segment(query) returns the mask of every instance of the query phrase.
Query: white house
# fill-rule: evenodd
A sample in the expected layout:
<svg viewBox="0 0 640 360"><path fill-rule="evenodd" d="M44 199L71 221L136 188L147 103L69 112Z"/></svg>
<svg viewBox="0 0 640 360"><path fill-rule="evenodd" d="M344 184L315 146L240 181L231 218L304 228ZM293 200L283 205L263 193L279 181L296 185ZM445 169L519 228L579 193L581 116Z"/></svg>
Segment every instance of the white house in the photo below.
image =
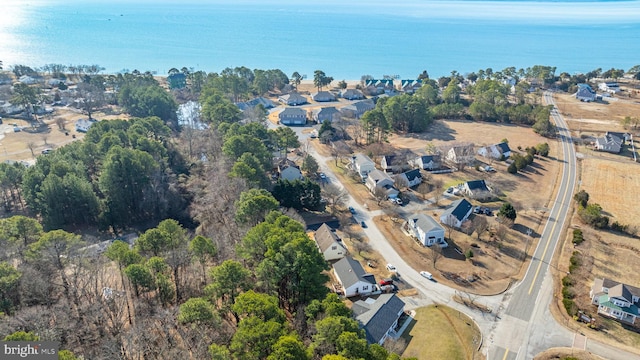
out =
<svg viewBox="0 0 640 360"><path fill-rule="evenodd" d="M630 324L634 324L636 319L640 316L640 288L624 284L605 278L596 278L590 292L591 300L593 304L598 306L598 313Z"/></svg>
<svg viewBox="0 0 640 360"><path fill-rule="evenodd" d="M394 180L385 172L375 169L369 173L366 179L365 184L374 195L376 192L381 190L385 192L388 198L393 199L398 197L399 191L394 188Z"/></svg>
<svg viewBox="0 0 640 360"><path fill-rule="evenodd" d="M286 158L283 158L277 162L277 170L280 179L291 181L303 179L303 176L298 166L293 161Z"/></svg>
<svg viewBox="0 0 640 360"><path fill-rule="evenodd" d="M483 147L478 149L477 153L481 156L486 157L490 157L498 160L505 159L509 158L511 154L511 150L506 142L502 142L500 143Z"/></svg>
<svg viewBox="0 0 640 360"><path fill-rule="evenodd" d="M598 150L613 153L620 153L625 142L631 138L631 134L627 133L623 133L605 132L604 136L596 138L595 144L595 148Z"/></svg>
<svg viewBox="0 0 640 360"><path fill-rule="evenodd" d="M353 315L365 332L367 342L371 344L377 344L382 345L389 335L396 335L396 329L398 325L398 321L404 311L405 303L394 294L382 294L375 298L368 298L364 300L359 300L353 303L352 308Z"/></svg>
<svg viewBox="0 0 640 360"><path fill-rule="evenodd" d="M335 120L339 120L341 115L340 111L333 107L326 107L312 110L312 119L318 123L322 123L325 121L333 122Z"/></svg>
<svg viewBox="0 0 640 360"><path fill-rule="evenodd" d="M441 223L457 228L460 228L463 222L466 221L472 212L472 205L465 199L459 199L451 204L451 206L441 215L440 219Z"/></svg>
<svg viewBox="0 0 640 360"><path fill-rule="evenodd" d="M463 168L465 166L471 166L475 161L475 154L473 148L473 144L465 144L463 145L456 145L451 148L447 153L445 159L448 162L453 166L459 169Z"/></svg>
<svg viewBox="0 0 640 360"><path fill-rule="evenodd" d="M343 243L333 230L324 222L316 231L314 235L314 239L319 250L322 253L325 260L329 261L341 259L346 256L347 250Z"/></svg>
<svg viewBox="0 0 640 360"><path fill-rule="evenodd" d="M363 179L366 178L371 171L375 170L375 163L367 156L363 154L357 154L353 156L351 162L354 169Z"/></svg>
<svg viewBox="0 0 640 360"><path fill-rule="evenodd" d="M364 94L359 90L357 89L346 89L341 92L341 96L345 99L350 100L361 100L365 98Z"/></svg>
<svg viewBox="0 0 640 360"><path fill-rule="evenodd" d="M409 233L420 241L424 246L431 246L435 244L445 247L448 245L445 239L445 229L432 218L424 214L414 214L409 217L405 223L406 229Z"/></svg>
<svg viewBox="0 0 640 360"><path fill-rule="evenodd" d="M349 256L347 256L333 264L333 270L336 277L341 286L346 297L365 295L378 291L376 284L374 275L366 273L360 263L356 260Z"/></svg>
<svg viewBox="0 0 640 360"><path fill-rule="evenodd" d="M463 191L470 197L474 199L487 199L493 197L491 189L484 180L471 180L473 181L468 181L464 183L463 187Z"/></svg>
<svg viewBox="0 0 640 360"><path fill-rule="evenodd" d="M400 178L400 184L406 184L407 187L413 187L418 185L423 182L421 181L423 180L422 175L419 169L415 169L408 171L401 174L395 175L396 179Z"/></svg>
<svg viewBox="0 0 640 360"><path fill-rule="evenodd" d="M599 83L598 88L602 91L609 93L615 94L621 91L618 83L616 82L602 82L604 83Z"/></svg>
<svg viewBox="0 0 640 360"><path fill-rule="evenodd" d="M90 128L93 125L94 121L91 121L87 119L80 119L76 121L75 126L76 131L86 133Z"/></svg>
<svg viewBox="0 0 640 360"><path fill-rule="evenodd" d="M434 170L440 168L440 155L423 155L409 160L408 162L412 167L421 169L426 170Z"/></svg>

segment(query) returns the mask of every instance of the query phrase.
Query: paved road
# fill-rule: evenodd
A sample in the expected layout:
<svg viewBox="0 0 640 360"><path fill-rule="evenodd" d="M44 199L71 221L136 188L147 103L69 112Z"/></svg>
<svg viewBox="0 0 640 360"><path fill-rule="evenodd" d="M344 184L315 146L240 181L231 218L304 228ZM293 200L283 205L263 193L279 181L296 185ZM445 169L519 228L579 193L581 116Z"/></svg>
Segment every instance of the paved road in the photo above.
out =
<svg viewBox="0 0 640 360"><path fill-rule="evenodd" d="M559 241L562 237L568 210L570 209L576 181L576 159L571 135L563 118L554 109L552 116L558 128L562 155L557 158L564 163L558 192L550 211L548 219L524 279L514 288L502 295L477 297L476 301L492 309L492 314L485 314L468 308L451 300L456 291L441 284L427 280L419 274L420 269L414 269L407 265L371 219L380 212L373 212L361 206L349 195L348 205L356 209L355 220L359 222L364 221L368 226L364 230L373 249L383 255L386 261L396 266L401 279L420 291L420 296L405 299L408 310L435 303L446 304L470 316L480 328L485 338L483 346L489 359L506 360L531 359L540 352L553 347L571 347L576 345L602 357L615 360L640 360L639 356L601 344L573 332L556 322L550 313L549 308L553 295L553 284L552 273L559 270L550 264ZM313 146L309 146L309 153L317 159L321 170L327 175L327 181L342 187L336 176L326 164L331 158L322 156L316 152ZM309 127L292 127L303 144L308 140L308 134L302 134ZM552 94L547 92L544 97L546 103L554 104Z"/></svg>

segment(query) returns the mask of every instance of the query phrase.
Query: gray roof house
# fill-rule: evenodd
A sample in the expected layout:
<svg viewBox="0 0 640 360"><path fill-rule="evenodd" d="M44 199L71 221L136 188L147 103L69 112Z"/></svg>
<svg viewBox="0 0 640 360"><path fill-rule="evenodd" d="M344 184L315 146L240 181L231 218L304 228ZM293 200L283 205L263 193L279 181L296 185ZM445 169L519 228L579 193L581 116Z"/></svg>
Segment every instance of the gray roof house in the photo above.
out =
<svg viewBox="0 0 640 360"><path fill-rule="evenodd" d="M596 278L590 292L591 300L593 304L598 306L598 313L605 316L613 318L619 321L634 324L636 319L640 316L640 288L625 284L620 283L606 278Z"/></svg>
<svg viewBox="0 0 640 360"><path fill-rule="evenodd" d="M369 298L365 300L359 300L353 303L352 310L354 317L365 331L367 342L371 344L383 344L389 335L394 335L398 325L398 321L404 310L405 303L394 294L382 294L375 298Z"/></svg>
<svg viewBox="0 0 640 360"><path fill-rule="evenodd" d="M283 95L282 95L277 99L282 103L291 106L301 105L307 103L307 99L303 96L295 92L291 93Z"/></svg>
<svg viewBox="0 0 640 360"><path fill-rule="evenodd" d="M399 90L409 94L412 94L422 86L422 80L400 80Z"/></svg>
<svg viewBox="0 0 640 360"><path fill-rule="evenodd" d="M341 96L345 99L350 100L361 100L365 98L364 94L359 90L357 89L346 89L341 92Z"/></svg>
<svg viewBox="0 0 640 360"><path fill-rule="evenodd" d="M342 114L334 107L325 107L321 108L312 110L312 119L319 123L323 123L325 121L333 122L334 120L338 120Z"/></svg>
<svg viewBox="0 0 640 360"><path fill-rule="evenodd" d="M288 107L278 114L280 123L284 125L305 125L307 121L307 114L305 110L298 108L294 108Z"/></svg>
<svg viewBox="0 0 640 360"><path fill-rule="evenodd" d="M394 188L394 180L385 172L375 169L368 174L365 184L370 191L375 194L380 189L386 192L387 198L393 199L398 197L399 191Z"/></svg>
<svg viewBox="0 0 640 360"><path fill-rule="evenodd" d="M401 184L407 183L406 184L407 187L413 187L418 185L422 182L423 178L420 169L414 169L397 175L395 175L396 179L400 178ZM398 185L399 187L402 185Z"/></svg>
<svg viewBox="0 0 640 360"><path fill-rule="evenodd" d="M299 180L303 179L303 176L299 168L295 162L286 158L283 158L278 161L276 165L278 174L280 179L282 179L290 181Z"/></svg>
<svg viewBox="0 0 640 360"><path fill-rule="evenodd" d="M405 230L420 241L424 246L430 246L437 244L443 247L449 246L445 239L445 229L432 218L424 214L414 214L409 216L405 224Z"/></svg>
<svg viewBox="0 0 640 360"><path fill-rule="evenodd" d="M380 166L384 171L396 173L402 171L402 170L406 163L406 156L403 154L392 154L390 155L384 155L381 160Z"/></svg>
<svg viewBox="0 0 640 360"><path fill-rule="evenodd" d="M371 110L375 108L375 103L371 100L362 100L346 106L341 109L342 115L346 117L359 119L365 112Z"/></svg>
<svg viewBox="0 0 640 360"><path fill-rule="evenodd" d="M325 223L320 226L314 235L314 239L319 250L323 255L324 259L328 261L337 260L343 258L347 254L347 250L341 240L333 230Z"/></svg>
<svg viewBox="0 0 640 360"><path fill-rule="evenodd" d="M249 109L255 108L256 106L261 105L266 109L268 109L272 108L276 106L273 101L267 98L261 97L257 97L253 99L245 102L242 102L236 104L236 105L241 111L245 111Z"/></svg>
<svg viewBox="0 0 640 360"><path fill-rule="evenodd" d="M409 160L408 163L413 167L425 170L434 170L440 168L440 155L423 155Z"/></svg>
<svg viewBox="0 0 640 360"><path fill-rule="evenodd" d="M455 145L447 152L446 157L446 161L454 166L459 169L463 168L465 166L471 166L475 161L475 155L473 147L473 144L464 144L460 145Z"/></svg>
<svg viewBox="0 0 640 360"><path fill-rule="evenodd" d="M370 294L378 290L376 284L374 275L366 273L360 263L356 260L349 256L347 256L333 264L333 270L336 277L342 287L346 297L350 297Z"/></svg>
<svg viewBox="0 0 640 360"><path fill-rule="evenodd" d="M334 94L328 91L318 91L320 92L315 92L311 94L311 97L314 101L319 102L325 102L336 101L336 98Z"/></svg>
<svg viewBox="0 0 640 360"><path fill-rule="evenodd" d="M596 92L587 84L578 84L578 90L575 95L578 100L585 102L591 102L596 100Z"/></svg>
<svg viewBox="0 0 640 360"><path fill-rule="evenodd" d="M486 182L483 180L471 180L473 181L468 181L464 183L463 187L463 191L470 197L474 199L488 199L494 196L491 191L491 188L487 186Z"/></svg>
<svg viewBox="0 0 640 360"><path fill-rule="evenodd" d="M472 211L472 205L465 199L459 199L451 204L451 206L441 215L440 219L441 223L452 226L456 228L460 228L463 222L467 220Z"/></svg>
<svg viewBox="0 0 640 360"><path fill-rule="evenodd" d="M351 162L354 170L358 172L363 179L366 178L371 171L375 170L375 163L367 156L363 154L359 153L352 157Z"/></svg>
<svg viewBox="0 0 640 360"><path fill-rule="evenodd" d="M625 142L625 138L620 137L616 134L608 132L602 137L596 138L595 144L595 148L598 150L611 153L621 153L622 147Z"/></svg>

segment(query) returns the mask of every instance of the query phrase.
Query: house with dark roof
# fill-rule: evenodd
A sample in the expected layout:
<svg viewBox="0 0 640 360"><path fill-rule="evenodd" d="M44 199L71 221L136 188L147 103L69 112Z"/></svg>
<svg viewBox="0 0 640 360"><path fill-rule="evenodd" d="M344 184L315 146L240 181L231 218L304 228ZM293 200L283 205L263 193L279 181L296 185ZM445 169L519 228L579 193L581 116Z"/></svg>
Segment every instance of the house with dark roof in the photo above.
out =
<svg viewBox="0 0 640 360"><path fill-rule="evenodd" d="M235 105L242 111L245 111L249 109L252 109L259 105L261 105L266 109L270 109L275 107L276 106L273 101L267 98L261 97L257 97L253 99L245 102L240 102Z"/></svg>
<svg viewBox="0 0 640 360"><path fill-rule="evenodd" d="M334 107L325 107L321 108L312 110L312 119L318 123L322 123L325 121L333 122L335 120L339 120L341 113Z"/></svg>
<svg viewBox="0 0 640 360"><path fill-rule="evenodd" d="M374 195L376 195L378 191L384 191L388 199L394 199L398 197L399 192L394 186L394 180L385 172L376 169L368 173L365 184Z"/></svg>
<svg viewBox="0 0 640 360"><path fill-rule="evenodd" d="M360 296L369 294L378 291L376 284L374 275L366 273L360 263L356 260L349 256L347 256L333 264L333 271L343 290L346 297Z"/></svg>
<svg viewBox="0 0 640 360"><path fill-rule="evenodd" d="M167 79L169 86L170 89L181 89L187 86L186 78L187 79L185 74L183 73L172 73L167 76Z"/></svg>
<svg viewBox="0 0 640 360"><path fill-rule="evenodd" d="M333 230L326 224L322 224L314 234L314 239L319 250L323 255L324 259L328 261L338 260L346 256L348 251L341 240Z"/></svg>
<svg viewBox="0 0 640 360"><path fill-rule="evenodd" d="M488 146L482 147L476 152L481 156L488 158L489 157L498 160L505 159L509 158L511 154L511 150L506 142L502 142L500 143Z"/></svg>
<svg viewBox="0 0 640 360"><path fill-rule="evenodd" d="M340 94L342 98L349 100L359 100L366 99L364 95L360 90L356 89L344 89Z"/></svg>
<svg viewBox="0 0 640 360"><path fill-rule="evenodd" d="M294 108L288 107L281 111L278 115L280 123L284 125L305 125L307 121L307 114L305 110L298 108Z"/></svg>
<svg viewBox="0 0 640 360"><path fill-rule="evenodd" d="M380 166L384 171L396 173L402 171L406 164L406 156L403 154L393 154L389 155L383 155L381 161Z"/></svg>
<svg viewBox="0 0 640 360"><path fill-rule="evenodd" d="M407 187L413 187L418 185L422 182L423 178L420 169L414 169L394 176L399 180L399 184L406 184ZM398 185L399 187L402 185Z"/></svg>
<svg viewBox="0 0 640 360"><path fill-rule="evenodd" d="M596 100L596 92L592 89L590 85L586 84L577 84L578 88L577 93L576 91L575 97L579 100L585 102L592 102Z"/></svg>
<svg viewBox="0 0 640 360"><path fill-rule="evenodd" d="M590 292L591 300L593 304L598 306L598 313L605 316L610 317L622 322L633 324L640 315L640 288L617 282L613 280L605 278L596 278Z"/></svg>
<svg viewBox="0 0 640 360"><path fill-rule="evenodd" d="M305 104L308 102L306 98L298 93L296 92L291 92L293 93L282 95L277 99L282 103L286 105L293 106L295 106Z"/></svg>
<svg viewBox="0 0 640 360"><path fill-rule="evenodd" d="M311 97L314 101L319 102L325 102L336 101L336 98L334 94L328 91L319 91L311 94Z"/></svg>
<svg viewBox="0 0 640 360"><path fill-rule="evenodd" d="M368 93L372 95L387 94L394 92L394 83L393 79L370 79L365 81L365 88Z"/></svg>
<svg viewBox="0 0 640 360"><path fill-rule="evenodd" d="M594 146L596 150L612 153L620 153L623 146L630 137L631 135L627 133L623 133L605 132L604 136L596 138L595 144Z"/></svg>
<svg viewBox="0 0 640 360"><path fill-rule="evenodd" d="M406 93L411 94L415 93L422 85L422 80L417 79L419 80L401 80L399 85L398 88L399 90Z"/></svg>
<svg viewBox="0 0 640 360"><path fill-rule="evenodd" d="M370 297L364 300L359 300L353 303L352 308L353 315L365 332L367 342L371 344L377 344L382 345L389 335L395 335L398 321L404 310L405 303L394 294L382 294L375 298Z"/></svg>
<svg viewBox="0 0 640 360"><path fill-rule="evenodd" d="M463 192L467 194L470 198L477 199L488 199L493 197L491 189L484 180L471 180L473 181L468 181L464 183L463 188Z"/></svg>
<svg viewBox="0 0 640 360"><path fill-rule="evenodd" d="M362 100L346 106L341 109L342 115L346 117L359 119L365 112L371 110L375 108L375 103L370 99L368 100Z"/></svg>
<svg viewBox="0 0 640 360"><path fill-rule="evenodd" d="M433 170L441 168L440 159L440 155L423 155L411 159L408 161L409 165L415 168L426 170Z"/></svg>
<svg viewBox="0 0 640 360"><path fill-rule="evenodd" d="M445 239L445 230L436 220L424 214L413 214L407 218L407 220L404 225L406 231L421 242L424 246L430 246L437 244L443 247L449 246Z"/></svg>
<svg viewBox="0 0 640 360"><path fill-rule="evenodd" d="M465 199L459 199L451 204L449 208L441 215L440 219L441 223L457 228L460 228L463 222L466 221L472 212L472 205Z"/></svg>

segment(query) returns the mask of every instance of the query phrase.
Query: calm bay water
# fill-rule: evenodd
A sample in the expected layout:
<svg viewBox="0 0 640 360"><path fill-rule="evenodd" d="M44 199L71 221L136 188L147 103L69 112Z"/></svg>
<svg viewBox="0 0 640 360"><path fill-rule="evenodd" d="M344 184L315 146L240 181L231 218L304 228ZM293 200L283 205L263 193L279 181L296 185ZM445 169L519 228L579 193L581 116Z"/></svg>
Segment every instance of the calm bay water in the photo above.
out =
<svg viewBox="0 0 640 360"><path fill-rule="evenodd" d="M182 2L114 1L109 3L78 1L7 4L0 12L0 58L6 67L15 64L39 66L49 63L78 64L100 64L109 72L139 69L165 74L169 68L185 66L207 71L219 71L226 67L244 66L263 69L279 68L289 75L295 70L312 78L314 70L320 69L337 79L359 79L361 75L398 75L411 79L425 69L434 77L449 74L453 69L463 73L490 67L497 71L509 66L526 67L538 64L556 66L559 72L585 72L599 67L627 69L640 63L640 1L562 1L544 2L522 1L397 1L393 3L376 0L346 2L337 0L300 2L289 0L263 1L200 1Z"/></svg>

